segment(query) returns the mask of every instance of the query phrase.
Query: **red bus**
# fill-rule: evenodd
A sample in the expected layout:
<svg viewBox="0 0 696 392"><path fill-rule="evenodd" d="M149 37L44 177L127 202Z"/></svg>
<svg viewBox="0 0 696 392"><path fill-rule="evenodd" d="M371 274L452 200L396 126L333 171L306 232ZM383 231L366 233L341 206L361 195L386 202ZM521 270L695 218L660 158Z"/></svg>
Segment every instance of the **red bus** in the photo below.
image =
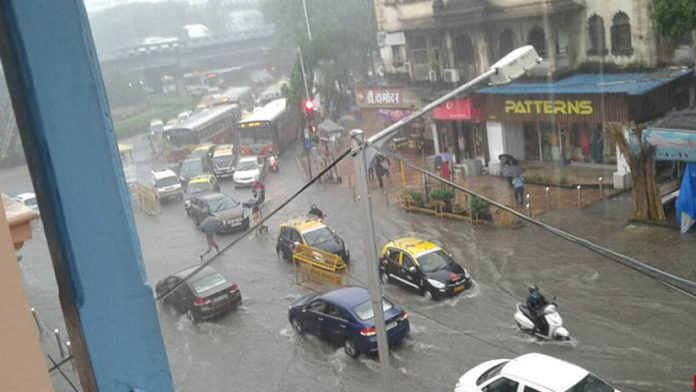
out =
<svg viewBox="0 0 696 392"><path fill-rule="evenodd" d="M298 132L298 128L291 112L286 107L286 98L273 100L264 106L237 123L237 141L241 155L256 155L261 157L265 157L271 154L279 154L289 147L292 142L297 138Z"/></svg>
<svg viewBox="0 0 696 392"><path fill-rule="evenodd" d="M204 109L194 113L183 122L165 127L162 137L163 150L169 162L177 162L188 156L192 149L203 143L224 144L234 142L235 123L241 118L241 112L237 104L225 104Z"/></svg>

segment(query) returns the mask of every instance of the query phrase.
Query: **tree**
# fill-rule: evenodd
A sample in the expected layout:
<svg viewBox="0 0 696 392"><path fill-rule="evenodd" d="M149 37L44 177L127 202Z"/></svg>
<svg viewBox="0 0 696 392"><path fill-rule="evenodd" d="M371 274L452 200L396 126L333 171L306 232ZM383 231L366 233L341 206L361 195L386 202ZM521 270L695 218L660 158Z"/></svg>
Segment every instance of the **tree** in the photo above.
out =
<svg viewBox="0 0 696 392"><path fill-rule="evenodd" d="M680 38L689 33L696 28L696 0L656 0L653 15L653 19L655 20L658 32L664 35L674 38Z"/></svg>
<svg viewBox="0 0 696 392"><path fill-rule="evenodd" d="M632 184L633 219L640 220L666 220L656 182L654 153L655 147L651 145L646 145L643 140L643 126L639 125L627 126L628 137L625 133L624 125L616 123L611 123L607 125L606 131L619 148L626 160L631 172ZM639 147L636 153L631 147L631 139Z"/></svg>
<svg viewBox="0 0 696 392"><path fill-rule="evenodd" d="M333 99L338 105L345 97L347 86L351 86L353 77L365 76L372 67L373 55L377 47L374 14L374 6L372 0L305 0L307 4L309 22L312 32L312 41L308 39L302 0L263 0L262 9L267 19L275 24L280 43L284 46L300 46L302 53L310 91L314 91L315 71L321 76L316 79L318 84L317 88L324 98ZM304 97L304 86L298 64L295 65L289 88L290 104L300 110L299 97Z"/></svg>

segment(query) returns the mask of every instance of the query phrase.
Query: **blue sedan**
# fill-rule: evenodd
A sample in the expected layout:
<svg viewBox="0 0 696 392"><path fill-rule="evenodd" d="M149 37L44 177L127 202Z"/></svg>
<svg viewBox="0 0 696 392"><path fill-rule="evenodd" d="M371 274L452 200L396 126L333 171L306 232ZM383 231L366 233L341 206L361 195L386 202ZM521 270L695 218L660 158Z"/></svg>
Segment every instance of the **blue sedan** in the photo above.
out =
<svg viewBox="0 0 696 392"><path fill-rule="evenodd" d="M311 294L300 299L291 305L289 311L289 321L298 334L311 333L336 345L343 345L347 355L354 358L361 354L371 354L377 352L377 342L373 316L373 311L368 291L361 287L345 287L322 294ZM408 334L410 327L407 313L387 300L383 298L383 308L386 324L389 346L393 346L399 343Z"/></svg>

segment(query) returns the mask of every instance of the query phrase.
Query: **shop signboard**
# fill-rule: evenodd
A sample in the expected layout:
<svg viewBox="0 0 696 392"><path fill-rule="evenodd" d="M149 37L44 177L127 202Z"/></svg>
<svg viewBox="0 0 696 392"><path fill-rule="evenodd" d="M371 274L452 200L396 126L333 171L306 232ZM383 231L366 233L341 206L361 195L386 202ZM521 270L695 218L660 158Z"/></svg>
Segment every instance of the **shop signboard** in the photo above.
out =
<svg viewBox="0 0 696 392"><path fill-rule="evenodd" d="M490 120L517 122L533 122L537 121L548 122L575 123L600 123L606 121L623 122L628 120L626 101L622 97L610 96L601 97L592 95L558 96L523 96L515 95L499 96L485 96L484 110ZM604 102L604 109L601 108Z"/></svg>
<svg viewBox="0 0 696 392"><path fill-rule="evenodd" d="M645 144L655 146L655 159L659 161L673 161L696 162L696 131L678 130L655 128L648 128L643 131L643 140ZM633 150L637 150L637 143L632 143Z"/></svg>
<svg viewBox="0 0 696 392"><path fill-rule="evenodd" d="M384 109L415 109L421 106L420 98L411 90L402 86L356 86L356 105L361 108Z"/></svg>
<svg viewBox="0 0 696 392"><path fill-rule="evenodd" d="M445 121L456 121L479 122L485 121L477 104L472 98L465 98L461 99L456 99L448 101L435 108L432 115L434 120Z"/></svg>

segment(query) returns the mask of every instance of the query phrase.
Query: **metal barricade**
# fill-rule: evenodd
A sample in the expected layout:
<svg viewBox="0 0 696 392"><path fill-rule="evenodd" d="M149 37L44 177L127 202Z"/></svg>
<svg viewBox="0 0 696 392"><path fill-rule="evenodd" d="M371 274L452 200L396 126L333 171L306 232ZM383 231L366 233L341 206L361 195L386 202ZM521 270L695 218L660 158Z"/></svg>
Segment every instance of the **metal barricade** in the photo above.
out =
<svg viewBox="0 0 696 392"><path fill-rule="evenodd" d="M307 285L313 288L338 287L349 284L348 266L339 256L322 250L301 244L297 244L292 256L293 264L293 270L295 274L297 284L303 285Z"/></svg>
<svg viewBox="0 0 696 392"><path fill-rule="evenodd" d="M159 200L159 197L156 191L152 188L147 186L142 183L138 182L137 185L137 193L140 207L142 211L149 215L158 215L162 213L162 211Z"/></svg>

